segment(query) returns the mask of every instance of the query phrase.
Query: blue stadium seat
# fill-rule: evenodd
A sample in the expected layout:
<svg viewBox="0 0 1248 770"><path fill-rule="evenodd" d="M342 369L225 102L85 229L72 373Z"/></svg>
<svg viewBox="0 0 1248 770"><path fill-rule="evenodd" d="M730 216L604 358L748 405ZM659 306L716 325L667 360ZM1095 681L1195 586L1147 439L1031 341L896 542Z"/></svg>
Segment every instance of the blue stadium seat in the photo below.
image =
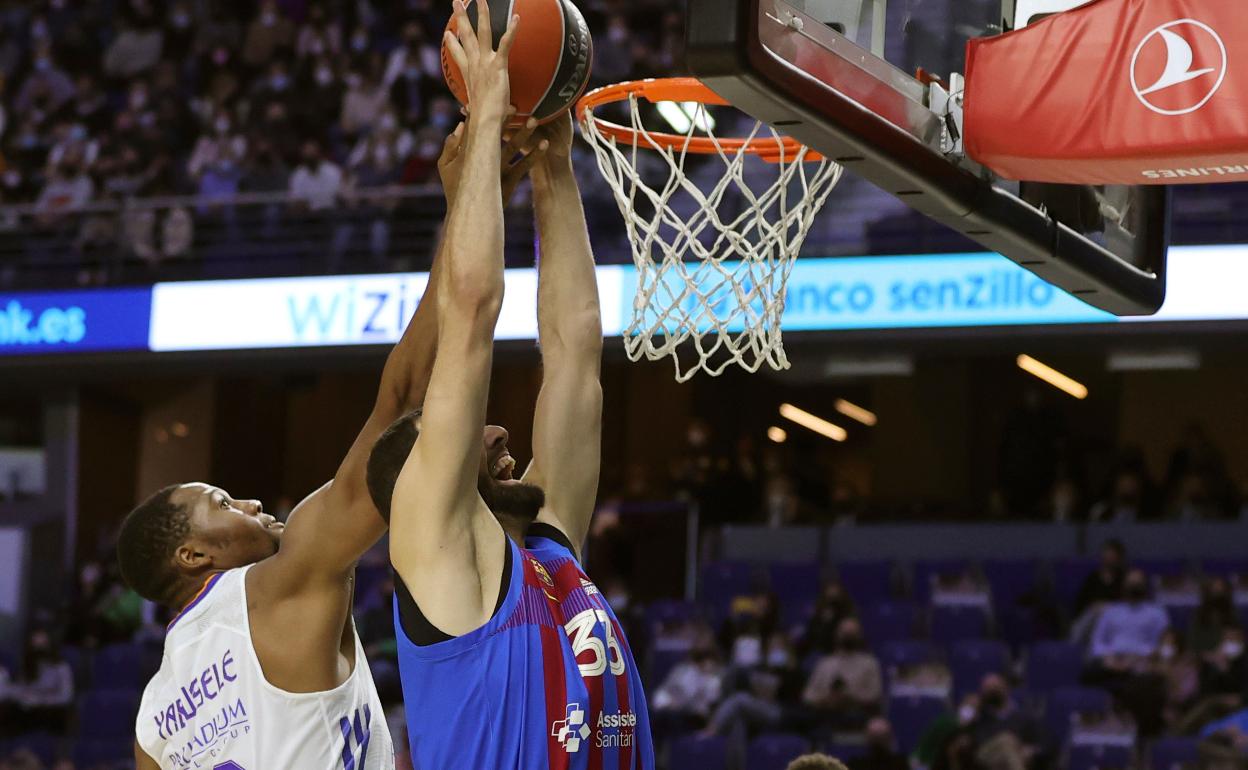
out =
<svg viewBox="0 0 1248 770"><path fill-rule="evenodd" d="M1055 598L1063 608L1069 611L1073 611L1078 595L1086 578L1098 567L1099 562L1095 559L1081 558L1059 560L1053 564L1053 590Z"/></svg>
<svg viewBox="0 0 1248 770"><path fill-rule="evenodd" d="M76 766L81 768L114 767L121 763L132 762L134 758L134 738L123 735L109 738L86 739L75 742L73 753L73 758Z"/></svg>
<svg viewBox="0 0 1248 770"><path fill-rule="evenodd" d="M849 595L860 608L867 607L873 604L894 599L893 582L894 567L887 561L853 561L838 563L836 570L839 581Z"/></svg>
<svg viewBox="0 0 1248 770"><path fill-rule="evenodd" d="M912 753L929 726L949 708L947 701L941 698L927 697L907 698L892 698L888 704L887 715L892 727L899 751L906 756Z"/></svg>
<svg viewBox="0 0 1248 770"><path fill-rule="evenodd" d="M742 562L725 561L706 564L702 570L701 579L699 586L699 597L703 604L720 610L725 609L732 599L738 596L751 593L753 588L752 569L750 565Z"/></svg>
<svg viewBox="0 0 1248 770"><path fill-rule="evenodd" d="M78 735L81 741L94 740L106 741L121 736L132 736L140 699L137 690L94 690L89 692L80 699L78 706Z"/></svg>
<svg viewBox="0 0 1248 770"><path fill-rule="evenodd" d="M673 740L670 747L668 766L672 768L698 768L698 770L723 770L726 766L726 739L720 736L704 738L697 736L687 736Z"/></svg>
<svg viewBox="0 0 1248 770"><path fill-rule="evenodd" d="M92 660L91 677L92 687L98 690L119 690L141 687L144 683L144 674L146 651L144 645L137 643L121 643L102 647L95 653Z"/></svg>
<svg viewBox="0 0 1248 770"><path fill-rule="evenodd" d="M867 605L861 613L861 619L867 641L871 645L878 645L886 642L913 639L919 614L917 606L910 602L879 602L874 604Z"/></svg>
<svg viewBox="0 0 1248 770"><path fill-rule="evenodd" d="M1027 652L1025 681L1029 690L1038 695L1046 693L1058 688L1074 686L1078 684L1083 667L1083 652L1078 645L1063 641L1041 641L1032 645Z"/></svg>
<svg viewBox="0 0 1248 770"><path fill-rule="evenodd" d="M876 653L882 667L886 668L910 666L926 663L942 661L944 657L939 646L927 640L914 640L896 640L885 642L875 646Z"/></svg>
<svg viewBox="0 0 1248 770"><path fill-rule="evenodd" d="M1196 610L1194 606L1167 606L1166 610L1169 616L1172 628L1181 635L1185 635L1190 627L1191 622Z"/></svg>
<svg viewBox="0 0 1248 770"><path fill-rule="evenodd" d="M820 583L820 575L819 564L812 562L800 563L772 563L768 570L771 590L785 600L803 601L815 599L819 593Z"/></svg>
<svg viewBox="0 0 1248 770"><path fill-rule="evenodd" d="M981 607L967 606L941 606L932 607L930 618L930 637L934 642L947 645L964 640L982 640L987 636L989 619L987 611Z"/></svg>
<svg viewBox="0 0 1248 770"><path fill-rule="evenodd" d="M811 747L810 741L803 736L791 734L763 734L752 740L747 749L747 767L751 770L784 770L793 759L809 752Z"/></svg>
<svg viewBox="0 0 1248 770"><path fill-rule="evenodd" d="M1082 745L1071 747L1068 755L1066 770L1129 770L1132 766L1132 751L1130 747L1113 745Z"/></svg>
<svg viewBox="0 0 1248 770"><path fill-rule="evenodd" d="M1198 739L1189 737L1166 737L1157 740L1152 746L1149 754L1151 762L1151 770L1182 770L1189 766L1193 766L1199 761Z"/></svg>
<svg viewBox="0 0 1248 770"><path fill-rule="evenodd" d="M1206 559L1201 562L1201 573L1207 577L1221 577L1228 578L1243 575L1248 576L1248 559L1236 558L1232 559Z"/></svg>
<svg viewBox="0 0 1248 770"><path fill-rule="evenodd" d="M932 580L940 576L965 574L972 566L967 559L943 559L941 560L919 560L913 564L911 586L913 599L921 605L929 604L932 594Z"/></svg>
<svg viewBox="0 0 1248 770"><path fill-rule="evenodd" d="M1064 745L1071 731L1073 719L1082 714L1107 713L1111 707L1111 697L1107 691L1083 687L1063 687L1053 690L1047 698L1045 723L1050 735L1060 745Z"/></svg>
<svg viewBox="0 0 1248 770"><path fill-rule="evenodd" d="M645 625L647 634L653 634L655 630L664 625L672 625L686 622L697 617L697 607L692 603L675 599L662 599L649 603L645 609Z"/></svg>
<svg viewBox="0 0 1248 770"><path fill-rule="evenodd" d="M965 694L977 691L983 678L990 673L1008 675L1011 663L1009 649L1003 642L992 640L965 640L954 643L950 648L949 665L953 680L955 699L959 700Z"/></svg>
<svg viewBox="0 0 1248 770"><path fill-rule="evenodd" d="M1132 566L1141 569L1149 576L1172 577L1182 576L1190 573L1189 564L1185 559L1165 558L1143 559L1135 560Z"/></svg>
<svg viewBox="0 0 1248 770"><path fill-rule="evenodd" d="M994 605L999 609L1014 607L1023 596L1034 591L1037 583L1038 565L1035 560L987 560L980 567L990 588Z"/></svg>

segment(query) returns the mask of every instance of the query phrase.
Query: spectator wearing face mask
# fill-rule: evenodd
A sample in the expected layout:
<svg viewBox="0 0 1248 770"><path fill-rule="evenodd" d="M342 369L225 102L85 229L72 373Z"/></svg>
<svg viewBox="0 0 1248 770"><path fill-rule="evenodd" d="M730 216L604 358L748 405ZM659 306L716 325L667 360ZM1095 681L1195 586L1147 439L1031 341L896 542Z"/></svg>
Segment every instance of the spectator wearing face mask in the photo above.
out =
<svg viewBox="0 0 1248 770"><path fill-rule="evenodd" d="M834 581L825 586L817 601L812 615L807 625L802 641L806 651L827 654L834 651L837 632L843 621L857 614L853 602L840 583Z"/></svg>
<svg viewBox="0 0 1248 770"><path fill-rule="evenodd" d="M12 688L13 699L19 710L18 720L29 729L41 729L64 730L74 698L73 672L69 665L61 656L57 645L49 632L42 629L36 629L28 636L22 671Z"/></svg>
<svg viewBox="0 0 1248 770"><path fill-rule="evenodd" d="M342 48L342 28L337 20L328 19L324 7L320 5L314 5L309 9L307 21L300 30L296 43L296 54L299 59L314 58L325 56L339 56Z"/></svg>
<svg viewBox="0 0 1248 770"><path fill-rule="evenodd" d="M266 0L260 6L259 12L247 29L243 44L242 55L242 62L249 67L258 70L267 65L275 55L284 50L292 49L295 42L295 34L294 25L282 15L275 0Z"/></svg>
<svg viewBox="0 0 1248 770"><path fill-rule="evenodd" d="M745 770L746 748L750 731L775 729L783 725L799 730L807 721L805 710L800 703L801 674L788 638L777 632L766 639L761 658L761 666L739 673L739 677L744 679L745 687L726 697L715 709L706 727L700 734L704 736L718 735L728 737L726 770Z"/></svg>
<svg viewBox="0 0 1248 770"><path fill-rule="evenodd" d="M975 745L976 764L983 770L1024 770L1033 765L1043 742L1042 732L1038 721L1024 710L1011 696L1008 684L1003 676L990 673L982 680L978 695L975 717L968 726Z"/></svg>
<svg viewBox="0 0 1248 770"><path fill-rule="evenodd" d="M1172 629L1166 631L1157 650L1155 663L1156 671L1164 678L1165 696L1164 718L1167 725L1174 725L1199 699L1200 680L1199 673L1199 661L1184 647L1183 640L1177 632Z"/></svg>
<svg viewBox="0 0 1248 770"><path fill-rule="evenodd" d="M803 703L814 711L820 724L826 728L837 730L860 728L873 716L879 713L883 692L881 667L877 658L866 649L861 625L856 619L848 618L841 621L836 633L834 650L817 661L802 695Z"/></svg>
<svg viewBox="0 0 1248 770"><path fill-rule="evenodd" d="M1189 734L1222 715L1240 710L1245 706L1245 689L1248 685L1248 657L1245 653L1245 634L1240 628L1227 628L1221 642L1215 649L1201 656L1199 672L1199 689L1201 697L1185 715L1175 729L1178 734Z"/></svg>
<svg viewBox="0 0 1248 770"><path fill-rule="evenodd" d="M346 79L347 89L343 98L341 117L341 128L347 136L356 137L372 128L379 117L385 110L388 100L388 93L378 74L378 65L376 61L371 61L368 67L361 72L355 71L349 74Z"/></svg>
<svg viewBox="0 0 1248 770"><path fill-rule="evenodd" d="M884 717L875 717L868 721L865 731L866 750L862 755L849 760L848 765L849 770L909 770L910 765L905 756L897 751L891 724Z"/></svg>
<svg viewBox="0 0 1248 770"><path fill-rule="evenodd" d="M45 42L37 45L31 59L31 71L22 84L16 95L13 105L15 111L19 116L38 112L36 123L41 123L48 117L55 113L74 96L74 86L69 76L57 66L53 58L51 46Z"/></svg>
<svg viewBox="0 0 1248 770"><path fill-rule="evenodd" d="M1124 600L1109 604L1100 614L1093 632L1089 651L1090 665L1084 677L1089 683L1104 686L1114 692L1131 711L1143 736L1156 735L1161 726L1165 695L1165 679L1152 670L1151 662L1169 625L1169 618L1164 608L1150 600L1147 577L1142 570L1131 569L1124 580Z"/></svg>
<svg viewBox="0 0 1248 770"><path fill-rule="evenodd" d="M675 666L650 698L652 724L663 726L662 732L677 733L705 726L721 696L725 670L712 638L702 638L696 643L688 658Z"/></svg>
<svg viewBox="0 0 1248 770"><path fill-rule="evenodd" d="M235 171L239 169L246 154L247 144L242 134L236 130L232 116L226 111L222 110L215 115L209 131L198 140L187 165L187 171L190 177L201 183L201 193L212 195L224 195L231 191L217 186L215 182L210 182L207 189L203 189L202 181L205 175L211 173L220 178L232 178ZM236 184L232 191L237 192Z"/></svg>
<svg viewBox="0 0 1248 770"><path fill-rule="evenodd" d="M313 212L326 212L335 206L342 186L343 176L340 166L324 157L320 144L312 140L304 143L301 155L301 163L291 176L289 191L292 198L299 204Z"/></svg>
<svg viewBox="0 0 1248 770"><path fill-rule="evenodd" d="M1239 629L1241 626L1230 584L1224 577L1214 577L1206 581L1202 588L1201 602L1193 616L1188 635L1188 643L1193 652L1200 655L1215 651L1223 641L1226 631L1230 629Z"/></svg>
<svg viewBox="0 0 1248 770"><path fill-rule="evenodd" d="M258 116L265 115L269 107L276 104L289 111L295 98L292 86L292 82L286 62L280 59L275 59L269 64L266 74L254 86L251 93L252 97L252 113Z"/></svg>

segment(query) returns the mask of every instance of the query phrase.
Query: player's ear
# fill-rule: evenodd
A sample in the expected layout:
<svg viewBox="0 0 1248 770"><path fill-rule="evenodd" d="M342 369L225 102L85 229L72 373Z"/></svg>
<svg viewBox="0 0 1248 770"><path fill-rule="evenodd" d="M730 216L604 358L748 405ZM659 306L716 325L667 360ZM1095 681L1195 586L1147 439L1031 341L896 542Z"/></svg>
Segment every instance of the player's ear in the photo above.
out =
<svg viewBox="0 0 1248 770"><path fill-rule="evenodd" d="M174 554L175 565L182 572L196 572L212 568L214 561L213 555L205 550L200 548L198 544L193 541L187 541L176 548Z"/></svg>

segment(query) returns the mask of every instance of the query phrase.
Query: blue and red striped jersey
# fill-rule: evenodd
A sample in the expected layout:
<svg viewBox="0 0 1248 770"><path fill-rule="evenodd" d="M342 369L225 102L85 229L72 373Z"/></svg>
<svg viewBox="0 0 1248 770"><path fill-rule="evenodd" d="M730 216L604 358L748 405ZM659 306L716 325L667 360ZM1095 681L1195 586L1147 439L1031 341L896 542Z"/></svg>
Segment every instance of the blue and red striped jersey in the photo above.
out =
<svg viewBox="0 0 1248 770"><path fill-rule="evenodd" d="M653 770L655 763L647 709L637 666L617 617L566 546L551 538L530 536L522 549L509 540L511 577L501 605L488 623L467 635L420 647L404 631L396 598L395 621L399 661L413 763L416 770L440 770L454 767L529 770Z"/></svg>

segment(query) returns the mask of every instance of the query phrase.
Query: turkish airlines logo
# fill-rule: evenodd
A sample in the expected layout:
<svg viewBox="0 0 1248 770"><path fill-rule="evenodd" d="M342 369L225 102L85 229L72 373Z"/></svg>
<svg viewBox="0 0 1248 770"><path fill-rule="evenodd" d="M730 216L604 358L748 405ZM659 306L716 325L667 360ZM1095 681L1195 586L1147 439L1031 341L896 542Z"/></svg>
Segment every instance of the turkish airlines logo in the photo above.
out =
<svg viewBox="0 0 1248 770"><path fill-rule="evenodd" d="M1132 87L1138 99L1149 109L1159 114L1172 116L1189 114L1202 108L1217 93L1226 77L1228 59L1225 45L1217 33L1208 25L1192 19L1182 19L1162 25L1148 34L1135 50L1131 66Z"/></svg>

